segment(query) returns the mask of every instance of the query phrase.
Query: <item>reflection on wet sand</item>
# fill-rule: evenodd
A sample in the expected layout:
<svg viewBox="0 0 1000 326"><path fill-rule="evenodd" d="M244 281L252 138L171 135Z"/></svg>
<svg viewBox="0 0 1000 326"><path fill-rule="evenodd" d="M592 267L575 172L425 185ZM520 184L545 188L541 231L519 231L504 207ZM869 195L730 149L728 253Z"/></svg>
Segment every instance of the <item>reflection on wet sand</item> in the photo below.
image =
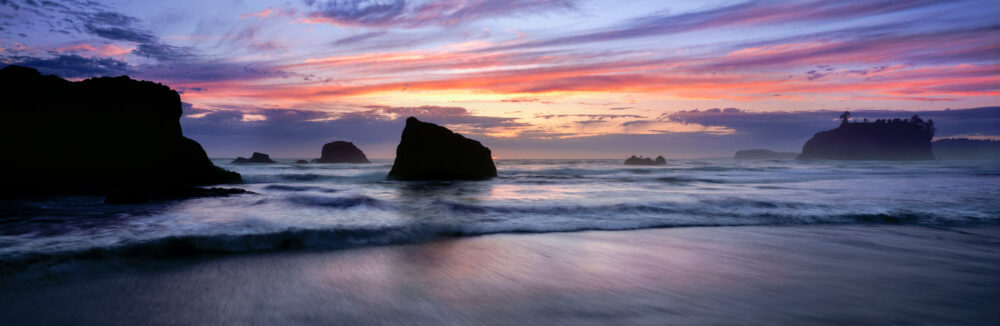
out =
<svg viewBox="0 0 1000 326"><path fill-rule="evenodd" d="M592 324L804 324L996 324L1000 319L1000 291L1000 228L987 226L961 230L907 226L788 226L774 227L688 228L631 231L495 235L437 240L421 244L374 247L322 252L291 252L164 261L135 265L119 272L106 269L90 273L80 263L68 262L52 270L78 268L78 278L0 285L0 316L6 325L82 324L127 325L154 323L244 325L347 323L351 324L444 324L569 325Z"/></svg>

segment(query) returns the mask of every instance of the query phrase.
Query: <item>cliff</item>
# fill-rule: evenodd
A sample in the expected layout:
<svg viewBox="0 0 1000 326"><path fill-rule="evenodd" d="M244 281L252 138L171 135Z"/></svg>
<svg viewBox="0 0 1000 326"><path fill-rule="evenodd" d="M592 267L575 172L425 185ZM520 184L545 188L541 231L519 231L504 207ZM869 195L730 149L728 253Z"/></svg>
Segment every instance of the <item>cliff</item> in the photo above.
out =
<svg viewBox="0 0 1000 326"><path fill-rule="evenodd" d="M933 142L932 145L935 157L942 160L1000 160L1000 141L960 138L954 139L941 139Z"/></svg>
<svg viewBox="0 0 1000 326"><path fill-rule="evenodd" d="M493 161L490 149L484 146L480 142L467 138L441 126L432 123L422 122L411 116L406 122L396 153L396 158L387 179L397 180L472 180L492 178L497 176L497 171Z"/></svg>
<svg viewBox="0 0 1000 326"><path fill-rule="evenodd" d="M181 107L179 94L167 87L153 82L133 80L125 76L93 78L78 82L71 82L55 76L43 76L34 69L11 65L0 70L0 98L4 103L0 112L0 144L4 152L4 159L0 161L0 183L4 184L1 197L78 193L103 194L124 188L155 188L242 182L240 175L214 166L199 143L183 136L179 122Z"/></svg>
<svg viewBox="0 0 1000 326"><path fill-rule="evenodd" d="M845 119L841 126L835 129L819 132L806 142L798 159L817 160L931 160L935 159L931 146L931 140L934 135L933 121L923 122L918 116L908 119L879 120L875 122L849 122Z"/></svg>
<svg viewBox="0 0 1000 326"><path fill-rule="evenodd" d="M734 156L734 159L766 160L795 159L800 153L788 152L779 152L763 149L752 149L750 150L745 150L737 151Z"/></svg>

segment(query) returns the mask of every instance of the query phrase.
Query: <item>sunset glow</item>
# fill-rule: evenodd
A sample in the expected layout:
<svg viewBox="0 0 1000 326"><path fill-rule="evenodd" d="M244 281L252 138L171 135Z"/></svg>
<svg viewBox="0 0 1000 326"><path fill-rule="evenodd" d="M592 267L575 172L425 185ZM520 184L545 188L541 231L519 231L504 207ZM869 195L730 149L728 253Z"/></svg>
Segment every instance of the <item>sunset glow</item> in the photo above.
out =
<svg viewBox="0 0 1000 326"><path fill-rule="evenodd" d="M138 5L123 3L9 1L0 5L7 24L0 32L0 55L5 63L26 65L69 78L124 74L163 83L179 91L189 105L186 120L203 119L219 113L234 113L246 125L267 123L292 111L309 121L330 121L363 115L372 119L396 119L410 108L420 108L426 117L468 134L531 141L617 135L701 134L711 136L739 134L733 125L707 125L670 118L680 111L732 108L758 113L859 110L937 110L1000 105L1000 31L995 24L1000 8L996 1L927 1L803 2L799 1L617 2L559 0L479 1L377 1L294 1L281 4L251 1L216 7L200 2L198 10L184 0ZM500 149L503 156L519 156L530 151L515 147ZM385 156L389 143L379 144L375 152ZM335 133L321 137L352 137Z"/></svg>

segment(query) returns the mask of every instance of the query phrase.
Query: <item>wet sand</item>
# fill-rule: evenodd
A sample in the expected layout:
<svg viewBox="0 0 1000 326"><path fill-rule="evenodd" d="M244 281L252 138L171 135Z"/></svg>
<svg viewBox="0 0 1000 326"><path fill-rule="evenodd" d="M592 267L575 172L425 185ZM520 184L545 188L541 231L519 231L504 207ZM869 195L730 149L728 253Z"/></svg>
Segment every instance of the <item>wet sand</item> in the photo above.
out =
<svg viewBox="0 0 1000 326"><path fill-rule="evenodd" d="M35 275L8 275L0 280L0 321L5 325L350 325L447 324L522 325L805 324L1000 324L1000 226L953 229L910 226L786 226L782 227L718 227L536 234L504 234L440 240L421 244L370 247L336 251L286 252L147 261L71 262L29 272Z"/></svg>

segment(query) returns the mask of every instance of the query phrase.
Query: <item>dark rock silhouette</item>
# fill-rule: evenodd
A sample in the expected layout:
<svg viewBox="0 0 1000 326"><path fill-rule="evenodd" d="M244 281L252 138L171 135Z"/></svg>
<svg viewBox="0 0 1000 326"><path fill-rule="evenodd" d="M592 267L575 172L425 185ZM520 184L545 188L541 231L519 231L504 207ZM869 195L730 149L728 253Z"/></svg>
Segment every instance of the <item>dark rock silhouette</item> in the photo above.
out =
<svg viewBox="0 0 1000 326"><path fill-rule="evenodd" d="M932 146L935 157L942 160L1000 160L1000 141L962 138L952 138L950 139L942 139L932 142Z"/></svg>
<svg viewBox="0 0 1000 326"><path fill-rule="evenodd" d="M931 146L931 140L934 135L934 128L932 120L925 122L916 115L909 119L878 120L874 122L849 122L850 114L846 112L841 116L842 122L838 128L817 133L811 139L806 142L798 159L821 160L931 160L935 159Z"/></svg>
<svg viewBox="0 0 1000 326"><path fill-rule="evenodd" d="M296 160L295 163L298 164L308 164L309 162L305 160Z"/></svg>
<svg viewBox="0 0 1000 326"><path fill-rule="evenodd" d="M232 163L240 164L259 163L278 163L269 158L268 154L259 153L255 151L249 159L243 157L239 157L235 159Z"/></svg>
<svg viewBox="0 0 1000 326"><path fill-rule="evenodd" d="M658 156L655 160L651 158L642 157L633 155L625 160L624 165L666 165L666 160L662 156Z"/></svg>
<svg viewBox="0 0 1000 326"><path fill-rule="evenodd" d="M750 150L745 150L737 151L734 156L734 159L766 160L795 159L800 153L788 152L777 152L765 149L752 149Z"/></svg>
<svg viewBox="0 0 1000 326"><path fill-rule="evenodd" d="M0 70L0 96L4 101L0 114L0 145L3 149L4 159L0 161L0 185L0 197L12 197L66 194L102 194L121 189L174 189L178 187L242 182L240 175L214 166L198 143L182 135L179 119L182 113L179 94L167 87L153 82L133 80L125 76L93 78L78 82L70 82L56 76L43 76L34 69L11 65Z"/></svg>
<svg viewBox="0 0 1000 326"><path fill-rule="evenodd" d="M316 163L370 163L363 152L351 142L341 141L334 141L323 146L321 153L321 158L312 160Z"/></svg>
<svg viewBox="0 0 1000 326"><path fill-rule="evenodd" d="M422 122L413 117L409 117L396 150L396 158L387 178L393 180L474 180L491 178L497 176L497 171L493 161L490 149L484 146L479 142L455 133L444 127L431 123Z"/></svg>

